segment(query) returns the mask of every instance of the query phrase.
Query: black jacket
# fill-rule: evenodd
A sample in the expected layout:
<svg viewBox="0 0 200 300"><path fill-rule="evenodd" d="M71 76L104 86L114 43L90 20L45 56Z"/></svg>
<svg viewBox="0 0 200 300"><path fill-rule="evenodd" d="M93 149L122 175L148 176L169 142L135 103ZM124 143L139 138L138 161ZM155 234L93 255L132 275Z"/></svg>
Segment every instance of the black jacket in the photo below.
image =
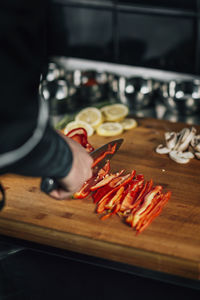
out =
<svg viewBox="0 0 200 300"><path fill-rule="evenodd" d="M72 154L70 149L60 136L52 129L48 122L45 121L45 114L40 116L41 122L38 128L38 115L40 115L40 109L38 103L38 88L41 73L47 60L45 56L45 47L46 19L48 11L47 1L43 0L8 0L1 1L0 8L0 174L7 173L13 173L36 177L51 176L58 178L65 177L71 168L72 158ZM43 108L45 112L45 104Z"/></svg>

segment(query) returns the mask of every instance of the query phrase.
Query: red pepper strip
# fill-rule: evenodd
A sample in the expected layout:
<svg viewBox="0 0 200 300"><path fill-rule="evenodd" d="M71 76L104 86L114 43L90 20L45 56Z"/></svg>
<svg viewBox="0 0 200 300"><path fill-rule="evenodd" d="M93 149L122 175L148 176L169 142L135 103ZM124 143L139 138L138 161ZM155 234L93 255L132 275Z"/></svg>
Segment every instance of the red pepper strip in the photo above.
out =
<svg viewBox="0 0 200 300"><path fill-rule="evenodd" d="M91 187L91 191L94 191L106 185L110 182L115 178L119 176L117 175L120 173L115 173L117 174L113 174L107 175L100 181L95 185Z"/></svg>
<svg viewBox="0 0 200 300"><path fill-rule="evenodd" d="M73 136L77 134L84 135L87 137L87 131L82 127L77 128L73 129L66 134L66 136L70 137L71 138Z"/></svg>
<svg viewBox="0 0 200 300"><path fill-rule="evenodd" d="M110 161L108 160L102 169L99 170L98 175L99 178L103 178L104 177L109 173L110 169Z"/></svg>
<svg viewBox="0 0 200 300"><path fill-rule="evenodd" d="M115 181L115 178L110 184L110 186L116 188L114 187L119 187L127 185L132 181L135 175L136 171L134 169L130 175L130 173L123 176L120 176L118 181ZM122 171L124 171L123 169Z"/></svg>
<svg viewBox="0 0 200 300"><path fill-rule="evenodd" d="M104 220L115 214L120 210L121 204L119 203L117 204L116 204L111 212L107 213L101 217L101 220Z"/></svg>
<svg viewBox="0 0 200 300"><path fill-rule="evenodd" d="M138 180L137 181L137 176L136 178L128 187L126 192L125 190L125 194L122 202L121 205L120 211L123 212L127 210L131 210L133 207L132 205L136 199L136 198L143 187L144 181L144 179Z"/></svg>
<svg viewBox="0 0 200 300"><path fill-rule="evenodd" d="M103 213L104 209L105 211L105 206L106 204L110 199L112 195L113 194L117 191L119 187L112 189L107 193L103 196L97 204L97 207L96 212L99 213Z"/></svg>
<svg viewBox="0 0 200 300"><path fill-rule="evenodd" d="M77 199L81 199L85 198L89 195L91 191L90 192L90 188L94 183L95 182L96 184L96 177L92 176L94 177L92 177L86 181L78 192L74 193L73 197Z"/></svg>
<svg viewBox="0 0 200 300"><path fill-rule="evenodd" d="M137 209L142 202L145 196L151 189L153 185L153 183L152 178L151 180L146 182L145 185L141 191L133 205L133 209Z"/></svg>
<svg viewBox="0 0 200 300"><path fill-rule="evenodd" d="M134 190L134 192L130 190L131 191L128 191L124 197L122 202L121 205L120 211L123 212L129 210L129 212L132 208L132 204L136 198L137 195L139 190L139 189L138 185Z"/></svg>
<svg viewBox="0 0 200 300"><path fill-rule="evenodd" d="M88 141L87 132L84 128L81 127L73 129L66 134L66 136L74 140L80 144L85 148L87 152L92 152L94 149L90 143Z"/></svg>
<svg viewBox="0 0 200 300"><path fill-rule="evenodd" d="M104 195L105 195L112 189L108 187L110 186L106 186L104 187L103 187L95 191L92 196L94 204L95 203L96 203L100 201Z"/></svg>
<svg viewBox="0 0 200 300"><path fill-rule="evenodd" d="M106 203L109 201L109 197L105 197L105 195L102 200L98 202L98 204L96 208L96 212L99 214L103 213L104 212Z"/></svg>
<svg viewBox="0 0 200 300"><path fill-rule="evenodd" d="M92 165L92 168L94 168L101 160L105 158L107 154L111 154L115 153L116 148L117 144L115 144L112 146L109 145L107 151L103 152L100 156L95 159Z"/></svg>
<svg viewBox="0 0 200 300"><path fill-rule="evenodd" d="M118 176L115 178L111 181L111 182L95 191L92 197L93 197L93 202L96 203L102 199L102 197L103 197L109 192L113 190L113 184L111 183L115 182L115 184L120 180L121 180L122 177L118 177L125 171L123 170L121 171L120 171Z"/></svg>
<svg viewBox="0 0 200 300"><path fill-rule="evenodd" d="M134 217L135 212L142 202L146 194L151 190L153 183L152 179L149 181L147 181L141 191L133 204L133 207L131 212L127 217L125 221L126 221L126 223L130 224L131 227L133 227L133 223Z"/></svg>
<svg viewBox="0 0 200 300"><path fill-rule="evenodd" d="M101 169L100 169L97 175L92 177L84 183L84 184L79 191L74 194L74 198L81 199L87 197L91 191L92 190L90 190L92 186L97 184L104 176L105 175L109 172L110 168L110 162L109 162Z"/></svg>
<svg viewBox="0 0 200 300"><path fill-rule="evenodd" d="M152 222L157 216L161 213L162 209L161 207L158 207L155 212L154 215L151 215L146 223L143 224L138 230L136 234L138 234L145 230Z"/></svg>
<svg viewBox="0 0 200 300"><path fill-rule="evenodd" d="M138 232L139 233L140 233L146 228L150 225L150 224L161 212L163 208L170 198L171 197L171 193L170 191L163 195L162 195L161 199L158 204L154 206L154 207L146 217L142 224L137 228Z"/></svg>
<svg viewBox="0 0 200 300"><path fill-rule="evenodd" d="M105 206L105 209L108 210L112 210L115 205L119 203L120 203L120 199L122 198L122 195L124 191L124 186L123 186L119 187L119 188L116 193L109 201Z"/></svg>
<svg viewBox="0 0 200 300"><path fill-rule="evenodd" d="M154 209L155 206L158 206L159 202L162 200L163 196L163 194L160 194L156 195L153 199L151 203L147 208L146 210L141 213L139 222L137 223L136 230L138 230L145 220L150 212Z"/></svg>
<svg viewBox="0 0 200 300"><path fill-rule="evenodd" d="M113 208L117 202L118 203L119 203L118 200L115 204L115 201L113 201L118 199L114 197L112 198L110 196L112 195L112 191L114 194L114 192L119 190L122 191L122 195L126 185L130 183L130 182L133 178L135 174L135 170L133 170L131 174L129 174L125 175L124 178L123 183L120 179L121 184L116 187L106 194L103 198L107 196L108 197L108 201L106 201L105 206L106 209L113 209ZM120 200L122 196L121 194L120 198ZM120 188L123 187L123 189ZM114 200L112 200L113 198L114 198ZM102 201L101 199L100 202ZM127 176L128 175L128 178Z"/></svg>
<svg viewBox="0 0 200 300"><path fill-rule="evenodd" d="M157 204L158 206L158 203L162 200L163 196L164 195L160 193L160 194L155 195L151 202L147 207L141 214L140 212L140 218L145 217Z"/></svg>
<svg viewBox="0 0 200 300"><path fill-rule="evenodd" d="M114 213L111 212L106 214L102 216L101 217L100 219L102 220L102 221L107 219Z"/></svg>
<svg viewBox="0 0 200 300"><path fill-rule="evenodd" d="M140 215L141 217L142 212L144 212L151 203L153 200L153 199L156 195L157 194L161 192L162 188L162 186L157 186L147 194L145 195L144 200L144 201L139 209L135 212L133 222L133 226L135 227L139 221L140 219Z"/></svg>
<svg viewBox="0 0 200 300"><path fill-rule="evenodd" d="M125 180L125 177L126 179L129 175L130 174L122 176L121 176L124 172L126 170L122 170L119 172L119 176L118 176L112 180L109 184L110 189L111 188L115 188L118 184L119 186L119 183Z"/></svg>

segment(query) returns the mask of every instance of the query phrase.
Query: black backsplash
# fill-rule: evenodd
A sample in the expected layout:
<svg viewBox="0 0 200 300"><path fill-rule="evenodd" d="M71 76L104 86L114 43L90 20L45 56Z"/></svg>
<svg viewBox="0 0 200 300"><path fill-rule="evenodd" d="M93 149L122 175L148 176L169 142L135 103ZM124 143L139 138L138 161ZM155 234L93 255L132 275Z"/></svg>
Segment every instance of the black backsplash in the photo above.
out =
<svg viewBox="0 0 200 300"><path fill-rule="evenodd" d="M104 61L130 65L140 66L192 74L200 74L200 63L199 59L200 51L200 19L199 14L200 0L167 0L136 0L114 1L104 0L99 1L91 0L52 0L49 13L48 34L48 56L56 56L60 55L68 57L83 58L93 60Z"/></svg>

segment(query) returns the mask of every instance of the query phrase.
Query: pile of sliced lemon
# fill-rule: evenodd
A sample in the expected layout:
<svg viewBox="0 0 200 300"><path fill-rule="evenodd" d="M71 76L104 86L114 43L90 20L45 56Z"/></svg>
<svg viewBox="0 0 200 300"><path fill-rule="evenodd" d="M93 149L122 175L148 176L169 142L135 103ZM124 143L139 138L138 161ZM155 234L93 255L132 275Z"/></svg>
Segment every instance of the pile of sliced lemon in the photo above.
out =
<svg viewBox="0 0 200 300"><path fill-rule="evenodd" d="M74 121L69 122L63 130L65 134L71 130L75 128L82 127L86 129L88 136L90 136L96 131L97 134L103 136L115 136L121 134L124 130L128 130L136 127L137 123L135 119L131 118L127 118L129 111L128 107L122 104L112 104L104 106L100 109L93 107L88 107L81 110L75 117Z"/></svg>

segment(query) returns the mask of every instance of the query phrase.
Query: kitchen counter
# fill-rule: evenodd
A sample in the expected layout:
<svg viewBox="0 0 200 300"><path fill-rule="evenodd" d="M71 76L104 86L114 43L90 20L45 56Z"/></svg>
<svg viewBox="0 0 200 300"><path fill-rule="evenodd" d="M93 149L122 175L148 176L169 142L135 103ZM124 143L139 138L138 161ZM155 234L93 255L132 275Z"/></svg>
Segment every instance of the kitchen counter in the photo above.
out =
<svg viewBox="0 0 200 300"><path fill-rule="evenodd" d="M147 118L138 120L139 126L133 130L128 131L119 136L124 138L124 142L119 151L112 160L111 165L113 172L124 169L128 172L134 169L139 173L144 174L146 180L152 178L155 184L161 184L165 191L171 190L172 196L169 202L159 217L141 234L137 236L132 228L125 225L119 217L115 216L102 222L94 211L95 207L91 199L55 201L40 191L40 178L28 178L12 175L1 176L0 180L5 188L7 196L6 206L0 214L0 234L9 237L74 252L131 266L174 276L179 276L186 279L199 281L200 275L200 214L199 195L200 161L194 159L186 165L180 165L169 159L168 155L158 155L154 150L156 146L162 142L164 132L169 130L178 131L187 125L183 123L172 123L167 121ZM112 139L95 135L90 138L91 144L96 148ZM199 133L200 126L196 126Z"/></svg>

